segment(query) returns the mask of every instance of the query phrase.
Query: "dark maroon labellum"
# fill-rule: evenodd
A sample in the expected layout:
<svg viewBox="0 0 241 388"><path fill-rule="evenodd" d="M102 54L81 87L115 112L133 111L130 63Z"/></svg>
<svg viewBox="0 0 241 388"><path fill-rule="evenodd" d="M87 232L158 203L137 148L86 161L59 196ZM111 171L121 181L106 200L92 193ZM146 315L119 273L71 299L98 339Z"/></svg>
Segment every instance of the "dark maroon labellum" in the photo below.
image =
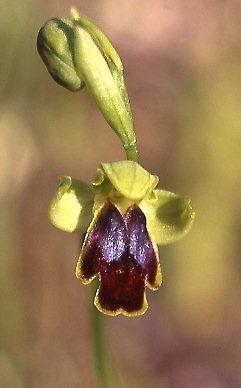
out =
<svg viewBox="0 0 241 388"><path fill-rule="evenodd" d="M88 280L99 273L101 282L99 290L98 299L101 309L114 313L120 309L129 314L137 312L143 309L146 281L151 286L155 286L155 282L158 268L158 259L146 227L146 219L144 214L138 206L134 205L128 208L123 217L118 210L112 203L108 202L104 206L100 214L96 225L89 235L83 255L81 271L83 279Z"/></svg>

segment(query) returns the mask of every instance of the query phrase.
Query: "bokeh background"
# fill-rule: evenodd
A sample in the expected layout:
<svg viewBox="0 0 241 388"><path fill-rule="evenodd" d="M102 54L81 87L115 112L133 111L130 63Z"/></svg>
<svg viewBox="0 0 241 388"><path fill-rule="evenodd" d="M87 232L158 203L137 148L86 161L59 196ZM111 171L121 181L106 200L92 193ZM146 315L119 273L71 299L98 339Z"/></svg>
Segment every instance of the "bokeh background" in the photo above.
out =
<svg viewBox="0 0 241 388"><path fill-rule="evenodd" d="M191 197L196 213L195 225L187 237L179 243L161 248L161 260L164 276L163 287L156 293L148 292L149 310L142 318L104 317L107 333L107 344L117 388L141 387L180 388L241 388L241 314L240 207L241 91L241 2L233 0L171 1L165 0L80 1L76 0L76 6L101 26L118 49L123 61L134 116L142 166L160 176L160 187ZM67 1L3 0L0 6L0 237L0 282L1 286L0 341L0 388L57 388L97 387L91 335L90 314L92 299L90 289L79 284L74 274L79 248L79 237L55 230L47 220L47 206L57 184L57 176L64 174L91 181L100 161L111 161L125 158L118 138L110 130L86 91L71 93L53 82L36 52L36 38L39 27L50 17L67 15L71 4Z"/></svg>

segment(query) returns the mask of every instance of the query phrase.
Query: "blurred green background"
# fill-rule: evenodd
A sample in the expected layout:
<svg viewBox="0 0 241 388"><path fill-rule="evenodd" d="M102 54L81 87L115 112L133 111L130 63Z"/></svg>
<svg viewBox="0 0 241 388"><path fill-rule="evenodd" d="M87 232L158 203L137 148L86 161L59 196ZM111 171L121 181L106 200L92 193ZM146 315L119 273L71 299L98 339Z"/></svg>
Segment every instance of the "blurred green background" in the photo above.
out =
<svg viewBox="0 0 241 388"><path fill-rule="evenodd" d="M119 2L107 0L91 1L84 0L74 3L82 12L96 21L112 40L122 58L133 111L142 165L151 172L159 175L161 188L191 197L196 213L195 225L187 237L179 243L161 248L161 260L164 276L163 287L156 293L148 292L149 310L144 316L132 319L106 317L108 346L118 387L203 388L241 387L241 314L240 207L241 91L241 1L224 1L150 0L146 2L123 0ZM39 27L50 17L67 15L71 4L67 1L2 0L0 16L0 211L0 256L1 311L0 320L0 388L57 388L97 387L95 374L90 323L91 292L80 284L73 274L79 249L79 237L55 230L47 220L47 206L56 186L58 175L65 174L91 181L100 161L111 161L125 158L118 138L112 133L86 91L71 93L53 82L36 51L36 38Z"/></svg>

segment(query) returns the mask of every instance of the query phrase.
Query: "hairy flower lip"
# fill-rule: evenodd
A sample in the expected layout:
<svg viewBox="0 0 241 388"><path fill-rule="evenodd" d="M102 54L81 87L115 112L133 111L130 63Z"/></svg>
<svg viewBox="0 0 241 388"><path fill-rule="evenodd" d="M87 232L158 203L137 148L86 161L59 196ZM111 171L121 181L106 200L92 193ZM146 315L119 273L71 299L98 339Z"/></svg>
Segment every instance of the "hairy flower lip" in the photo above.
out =
<svg viewBox="0 0 241 388"><path fill-rule="evenodd" d="M93 226L87 233L86 237L77 266L76 273L77 277L86 284L91 282L95 276L99 275L100 285L95 297L95 305L100 311L113 316L121 314L128 316L133 316L142 315L146 310L148 306L145 293L146 286L153 290L157 289L160 285L161 281L161 274L158 253L154 246L146 229L146 223L145 216L136 204L132 205L123 216L111 202L107 201L102 207L99 213L98 217Z"/></svg>

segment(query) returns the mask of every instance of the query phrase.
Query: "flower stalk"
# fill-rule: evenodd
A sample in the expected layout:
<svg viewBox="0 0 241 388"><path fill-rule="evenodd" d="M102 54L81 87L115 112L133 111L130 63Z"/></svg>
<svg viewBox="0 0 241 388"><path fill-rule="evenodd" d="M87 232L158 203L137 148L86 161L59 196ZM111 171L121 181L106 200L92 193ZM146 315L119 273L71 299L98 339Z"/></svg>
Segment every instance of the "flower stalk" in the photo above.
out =
<svg viewBox="0 0 241 388"><path fill-rule="evenodd" d="M127 160L110 163L100 163L96 179L91 184L66 176L61 177L59 186L49 208L49 219L54 226L66 232L77 232L85 235L76 268L76 277L84 284L89 284L98 276L99 286L94 297L94 304L99 311L110 316L122 315L132 317L144 314L148 307L146 287L154 291L161 287L162 277L157 245L173 243L186 235L193 224L194 212L188 198L157 188L159 178L145 170L138 162L138 153L129 98L124 79L122 62L117 52L105 34L90 20L72 7L70 19L54 18L46 22L39 32L37 42L38 51L53 79L62 86L71 91L78 91L86 87L106 121L120 139L124 148ZM100 313L96 309L91 313L96 365L100 386L104 388L113 388L110 364L107 358L104 324Z"/></svg>

